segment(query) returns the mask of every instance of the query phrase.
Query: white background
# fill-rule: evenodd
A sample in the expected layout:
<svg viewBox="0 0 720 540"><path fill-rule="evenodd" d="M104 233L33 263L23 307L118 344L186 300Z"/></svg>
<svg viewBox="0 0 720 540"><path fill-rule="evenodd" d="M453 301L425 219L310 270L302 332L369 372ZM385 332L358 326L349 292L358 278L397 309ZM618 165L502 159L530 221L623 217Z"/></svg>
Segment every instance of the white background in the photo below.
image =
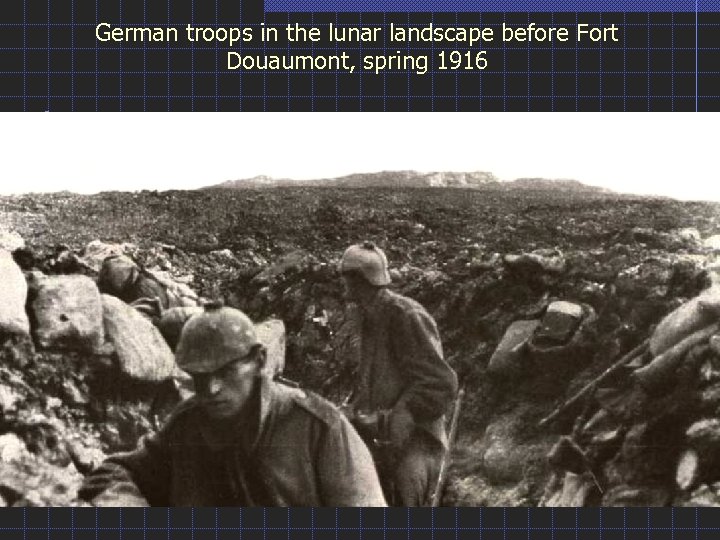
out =
<svg viewBox="0 0 720 540"><path fill-rule="evenodd" d="M2 146L2 194L68 190L85 194L105 190L190 189L257 175L301 179L334 177L352 173L408 169L420 171L490 171L502 180L529 177L574 179L620 192L669 196L674 198L720 201L718 114L543 113L306 113L36 113L4 114L0 138Z"/></svg>

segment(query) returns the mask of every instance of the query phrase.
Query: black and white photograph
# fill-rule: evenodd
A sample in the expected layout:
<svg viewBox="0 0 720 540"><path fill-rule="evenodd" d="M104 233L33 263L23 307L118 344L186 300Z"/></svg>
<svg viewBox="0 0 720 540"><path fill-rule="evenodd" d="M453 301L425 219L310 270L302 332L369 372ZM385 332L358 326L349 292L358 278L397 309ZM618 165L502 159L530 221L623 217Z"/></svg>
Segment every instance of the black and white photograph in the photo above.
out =
<svg viewBox="0 0 720 540"><path fill-rule="evenodd" d="M607 507L720 506L720 176L717 163L717 116L671 114L450 114L440 113L80 114L4 114L0 204L0 507Z"/></svg>

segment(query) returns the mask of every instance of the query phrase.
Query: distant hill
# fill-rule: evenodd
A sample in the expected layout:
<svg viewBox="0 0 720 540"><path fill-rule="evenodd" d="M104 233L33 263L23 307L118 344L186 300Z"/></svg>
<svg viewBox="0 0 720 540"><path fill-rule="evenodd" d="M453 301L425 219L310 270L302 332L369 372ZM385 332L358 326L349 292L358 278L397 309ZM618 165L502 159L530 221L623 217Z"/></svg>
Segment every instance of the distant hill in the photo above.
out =
<svg viewBox="0 0 720 540"><path fill-rule="evenodd" d="M499 182L492 173L479 171L475 172L435 172L425 173L414 171L383 171L374 173L358 173L335 178L329 178L305 180L275 179L263 175L247 179L231 180L204 189L223 188L261 188L295 186L360 188L365 187L476 187Z"/></svg>
<svg viewBox="0 0 720 540"><path fill-rule="evenodd" d="M385 171L373 173L358 173L335 178L296 180L286 178L278 179L263 175L247 179L231 180L201 189L253 188L304 187L335 187L358 188L383 187L415 188L422 187L479 188L509 190L560 190L577 194L586 193L614 193L607 189L587 185L575 180L535 178L522 178L507 182L499 181L493 173L481 171L471 172L432 172L426 173L407 170L401 171Z"/></svg>

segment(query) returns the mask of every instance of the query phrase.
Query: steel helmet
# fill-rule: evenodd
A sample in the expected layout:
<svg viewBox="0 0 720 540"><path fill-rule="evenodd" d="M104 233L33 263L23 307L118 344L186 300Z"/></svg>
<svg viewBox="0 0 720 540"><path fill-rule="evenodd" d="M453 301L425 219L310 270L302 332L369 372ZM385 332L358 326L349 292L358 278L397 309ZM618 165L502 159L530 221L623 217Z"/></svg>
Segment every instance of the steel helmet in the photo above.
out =
<svg viewBox="0 0 720 540"><path fill-rule="evenodd" d="M365 243L352 245L344 252L339 265L339 269L341 273L352 272L358 272L371 284L377 286L384 286L390 284L391 280L388 270L388 263L384 252L371 242L363 242Z"/></svg>
<svg viewBox="0 0 720 540"><path fill-rule="evenodd" d="M184 324L176 350L176 362L182 370L192 373L209 373L217 370L232 361L246 356L254 346L259 344L253 323L244 313L237 309L225 307L218 303L205 304L203 312L194 315Z"/></svg>

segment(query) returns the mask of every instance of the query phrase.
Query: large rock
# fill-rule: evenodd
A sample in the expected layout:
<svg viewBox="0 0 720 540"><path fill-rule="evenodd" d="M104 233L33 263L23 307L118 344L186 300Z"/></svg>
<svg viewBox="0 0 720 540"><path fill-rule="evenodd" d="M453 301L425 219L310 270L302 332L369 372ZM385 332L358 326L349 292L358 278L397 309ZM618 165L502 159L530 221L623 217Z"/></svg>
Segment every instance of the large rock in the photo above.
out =
<svg viewBox="0 0 720 540"><path fill-rule="evenodd" d="M583 315L583 307L577 304L565 301L555 301L549 305L533 338L533 343L537 346L552 346L564 344L568 342L581 322Z"/></svg>
<svg viewBox="0 0 720 540"><path fill-rule="evenodd" d="M173 353L157 328L137 311L114 296L102 294L102 318L108 340L113 344L119 361L121 372L133 379L148 382L155 382L163 380L174 374L176 367Z"/></svg>
<svg viewBox="0 0 720 540"><path fill-rule="evenodd" d="M704 247L716 251L720 251L720 235L714 235L705 239L703 242Z"/></svg>
<svg viewBox="0 0 720 540"><path fill-rule="evenodd" d="M553 249L538 249L528 253L524 253L519 255L511 254L505 255L504 262L507 267L512 270L526 272L543 272L553 274L559 274L564 272L567 267L566 259L560 250Z"/></svg>
<svg viewBox="0 0 720 540"><path fill-rule="evenodd" d="M25 242L21 235L13 230L9 230L0 226L0 249L11 252L25 247Z"/></svg>
<svg viewBox="0 0 720 540"><path fill-rule="evenodd" d="M101 349L104 339L102 319L103 313L99 290L91 278L80 275L62 275L58 276L38 276L33 281L34 297L31 308L36 324L33 332L36 344L41 348L89 351L97 351Z"/></svg>
<svg viewBox="0 0 720 540"><path fill-rule="evenodd" d="M650 350L654 356L659 355L689 335L720 319L720 286L713 286L694 298L685 303L666 316L657 326L650 339Z"/></svg>
<svg viewBox="0 0 720 540"><path fill-rule="evenodd" d="M488 366L488 372L494 375L501 376L511 376L519 374L522 370L524 360L526 353L526 344L532 337L534 332L539 325L539 320L520 320L512 323L507 329L503 337L489 361Z"/></svg>
<svg viewBox="0 0 720 540"><path fill-rule="evenodd" d="M27 284L24 276L8 251L0 248L0 333L27 335L30 331L28 318L25 309L27 294Z"/></svg>

